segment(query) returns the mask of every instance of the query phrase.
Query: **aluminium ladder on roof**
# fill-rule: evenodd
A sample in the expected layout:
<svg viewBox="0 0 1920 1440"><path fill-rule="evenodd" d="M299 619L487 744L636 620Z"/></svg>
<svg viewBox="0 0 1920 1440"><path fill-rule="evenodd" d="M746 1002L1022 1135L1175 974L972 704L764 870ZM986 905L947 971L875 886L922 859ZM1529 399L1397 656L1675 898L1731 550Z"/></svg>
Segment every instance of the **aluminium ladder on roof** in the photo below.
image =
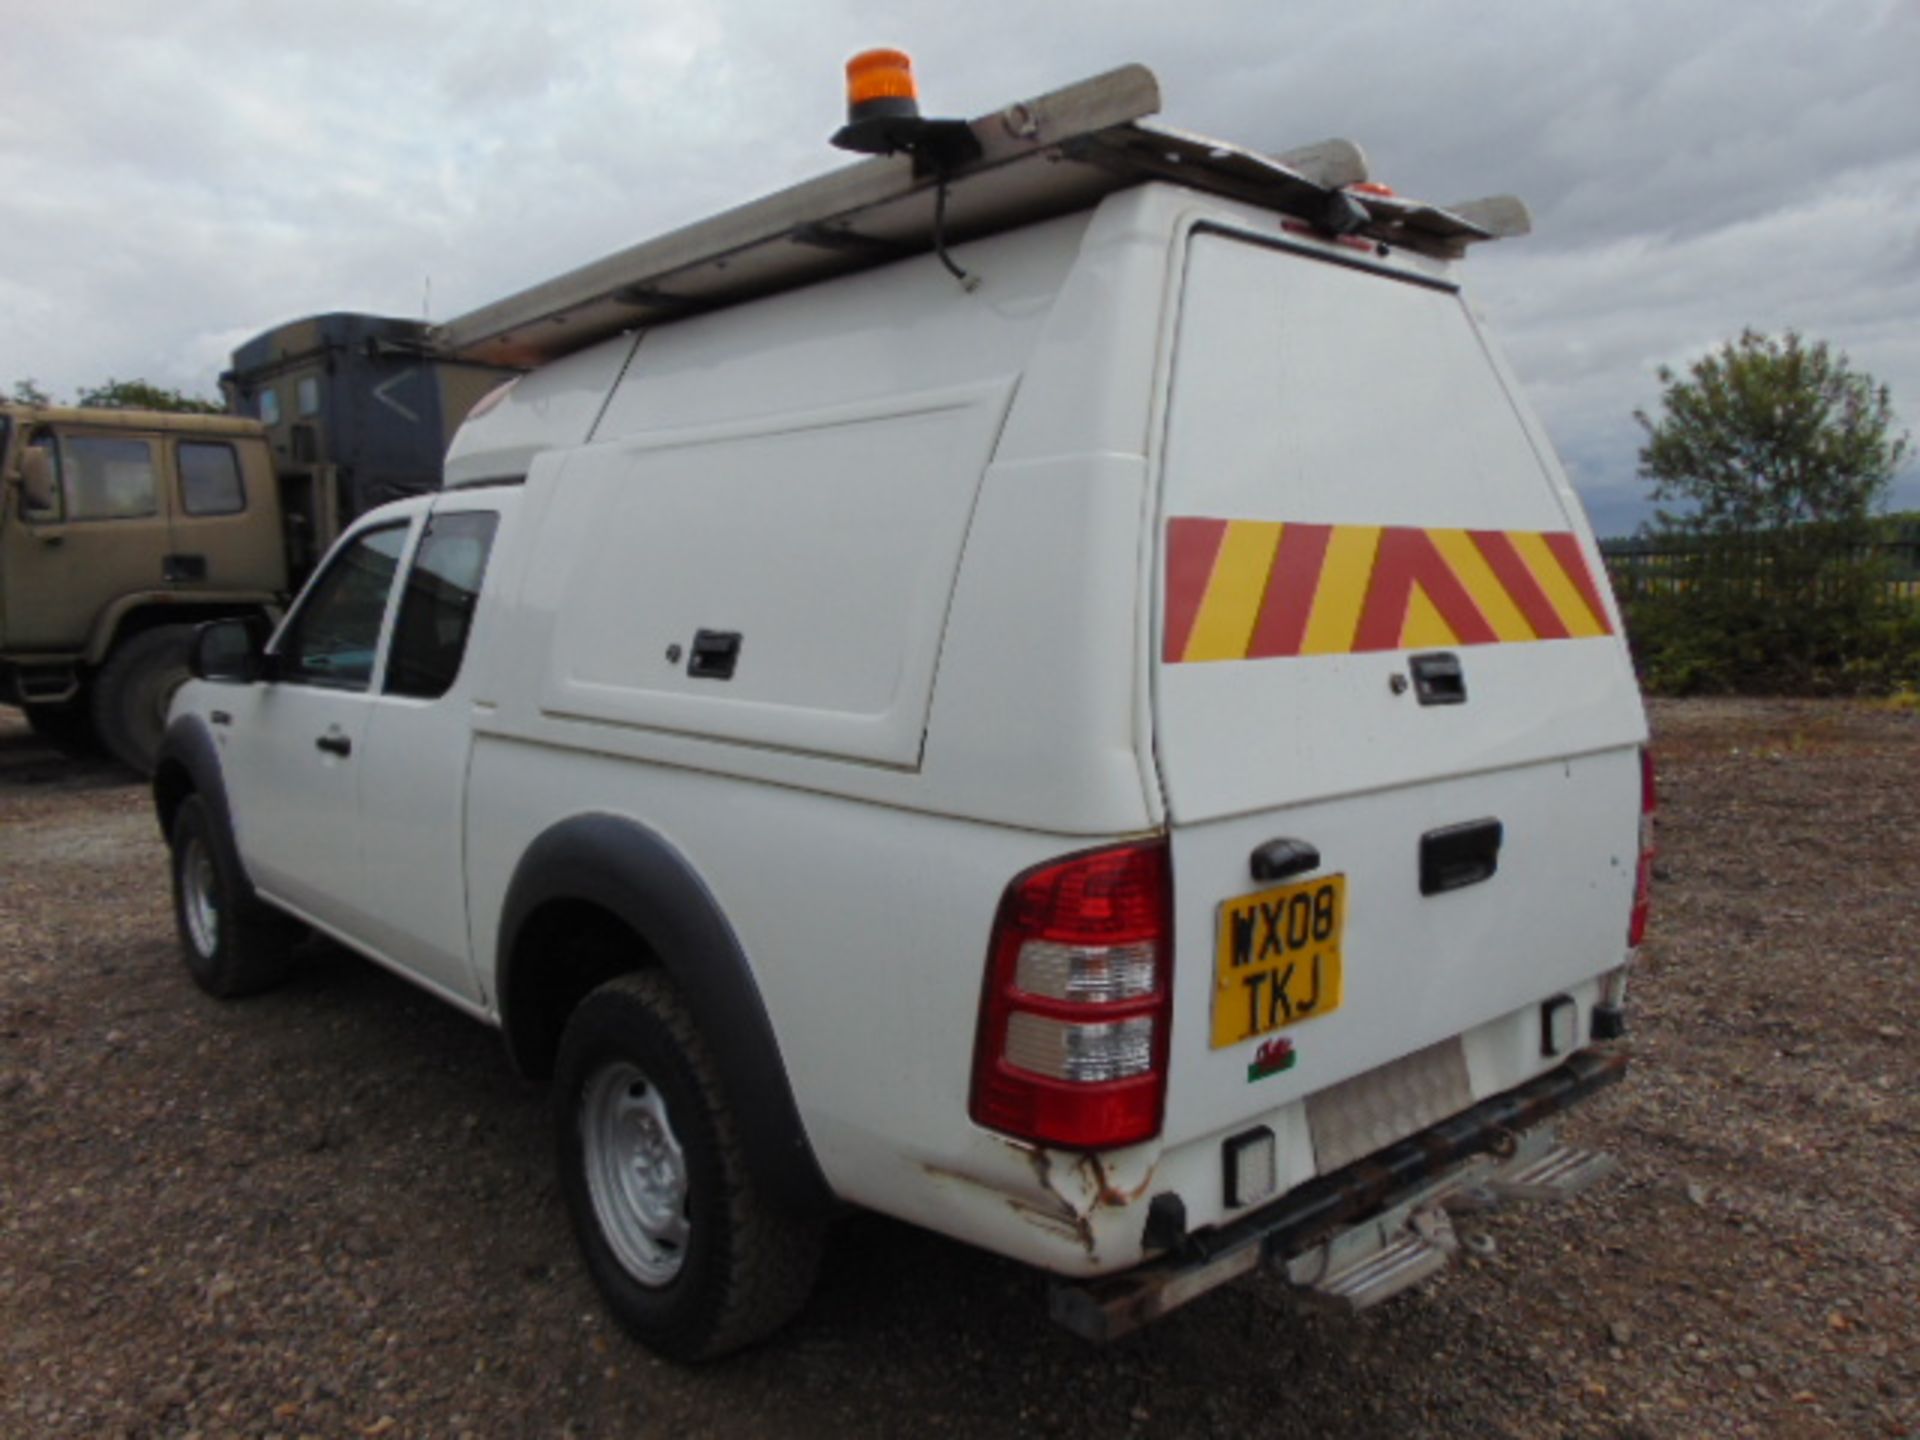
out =
<svg viewBox="0 0 1920 1440"><path fill-rule="evenodd" d="M1366 160L1356 145L1337 139L1273 157L1143 121L1160 107L1159 84L1149 69L1132 64L970 122L982 154L938 177L903 155L860 161L642 243L438 325L428 335L432 349L449 358L521 367L543 363L620 333L934 249L938 191L945 185L944 238L955 243L1090 207L1106 194L1154 179L1169 180L1320 223L1338 206L1361 237L1454 256L1470 242L1526 232L1525 208L1508 196L1445 209L1389 195L1349 195L1341 188L1366 179Z"/></svg>

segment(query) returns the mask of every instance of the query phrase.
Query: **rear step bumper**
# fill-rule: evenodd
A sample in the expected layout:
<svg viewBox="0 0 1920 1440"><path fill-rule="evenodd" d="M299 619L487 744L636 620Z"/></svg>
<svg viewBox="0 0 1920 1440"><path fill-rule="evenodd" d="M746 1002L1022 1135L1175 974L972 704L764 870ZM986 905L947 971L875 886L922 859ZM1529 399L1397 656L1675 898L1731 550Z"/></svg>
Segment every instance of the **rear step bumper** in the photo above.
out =
<svg viewBox="0 0 1920 1440"><path fill-rule="evenodd" d="M1438 1269L1451 1247L1439 1224L1419 1222L1445 1198L1470 1190L1476 1198L1542 1198L1576 1193L1611 1168L1605 1157L1553 1146L1547 1136L1525 1145L1519 1138L1624 1075L1627 1055L1590 1049L1573 1055L1564 1065L1342 1169L1308 1182L1265 1209L1233 1224L1186 1237L1170 1255L1124 1273L1081 1283L1056 1281L1049 1292L1052 1318L1084 1338L1098 1342L1114 1339L1265 1263L1285 1264L1323 1246L1330 1257L1352 1247L1347 1236L1372 1220L1379 1244L1362 1241L1358 1253L1317 1282L1291 1277L1322 1297L1355 1308L1383 1299ZM1366 1278L1350 1272L1370 1265Z"/></svg>

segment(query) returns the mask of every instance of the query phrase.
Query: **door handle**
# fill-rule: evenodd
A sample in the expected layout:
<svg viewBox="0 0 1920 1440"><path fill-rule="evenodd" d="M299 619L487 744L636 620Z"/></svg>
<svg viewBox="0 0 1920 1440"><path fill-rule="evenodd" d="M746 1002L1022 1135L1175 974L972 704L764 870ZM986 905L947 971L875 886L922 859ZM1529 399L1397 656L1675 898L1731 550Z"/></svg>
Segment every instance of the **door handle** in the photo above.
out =
<svg viewBox="0 0 1920 1440"><path fill-rule="evenodd" d="M1419 852L1419 885L1422 896L1429 896L1481 883L1492 878L1497 872L1499 854L1504 838L1504 825L1495 817L1429 831L1421 837Z"/></svg>
<svg viewBox="0 0 1920 1440"><path fill-rule="evenodd" d="M352 745L350 738L343 734L331 732L316 738L315 744L319 750L343 757L351 755Z"/></svg>
<svg viewBox="0 0 1920 1440"><path fill-rule="evenodd" d="M1447 651L1413 656L1408 662L1418 702L1421 706L1463 704L1468 699L1463 667L1457 656Z"/></svg>
<svg viewBox="0 0 1920 1440"><path fill-rule="evenodd" d="M1321 865L1321 855L1313 844L1296 839L1277 838L1255 848L1250 857L1250 872L1256 881L1273 882L1316 869Z"/></svg>
<svg viewBox="0 0 1920 1440"><path fill-rule="evenodd" d="M702 629L696 632L686 671L690 677L730 680L734 674L742 643L741 632L721 632Z"/></svg>

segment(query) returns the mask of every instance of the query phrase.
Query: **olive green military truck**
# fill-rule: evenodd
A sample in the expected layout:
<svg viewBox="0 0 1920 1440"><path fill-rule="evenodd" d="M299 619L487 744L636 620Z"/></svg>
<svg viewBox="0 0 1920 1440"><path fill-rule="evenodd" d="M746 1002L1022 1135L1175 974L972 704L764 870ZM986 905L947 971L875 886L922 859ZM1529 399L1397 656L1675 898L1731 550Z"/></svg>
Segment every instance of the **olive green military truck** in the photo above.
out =
<svg viewBox="0 0 1920 1440"><path fill-rule="evenodd" d="M227 416L0 404L0 476L4 476L4 508L0 515L0 699L21 706L37 732L68 745L95 736L117 757L142 772L149 770L172 692L186 673L187 646L199 620L272 611L286 595L289 579L279 497L265 432L257 421Z"/></svg>
<svg viewBox="0 0 1920 1440"><path fill-rule="evenodd" d="M341 527L363 511L392 498L438 488L446 439L483 395L517 371L440 356L427 349L421 322L358 314L330 314L288 322L242 345L222 381L233 415L0 404L0 704L20 705L36 732L71 749L96 742L143 775L150 772L172 693L184 676L194 626L207 619L251 615L273 618Z"/></svg>

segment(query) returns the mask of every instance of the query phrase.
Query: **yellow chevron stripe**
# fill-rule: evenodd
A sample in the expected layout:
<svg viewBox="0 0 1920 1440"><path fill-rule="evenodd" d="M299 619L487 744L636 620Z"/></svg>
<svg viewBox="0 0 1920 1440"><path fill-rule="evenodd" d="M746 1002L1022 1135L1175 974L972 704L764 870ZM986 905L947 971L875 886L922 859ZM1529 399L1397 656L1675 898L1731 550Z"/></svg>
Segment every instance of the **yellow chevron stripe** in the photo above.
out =
<svg viewBox="0 0 1920 1440"><path fill-rule="evenodd" d="M1480 552L1466 531L1457 529L1431 529L1428 534L1451 570L1467 590L1502 642L1532 641L1538 636Z"/></svg>
<svg viewBox="0 0 1920 1440"><path fill-rule="evenodd" d="M1321 575L1300 654L1337 654L1350 652L1372 574L1381 532L1381 526L1333 526Z"/></svg>
<svg viewBox="0 0 1920 1440"><path fill-rule="evenodd" d="M1458 643L1458 637L1439 612L1423 588L1416 583L1409 592L1407 613L1403 623L1399 643L1401 648L1420 649L1452 646Z"/></svg>
<svg viewBox="0 0 1920 1440"><path fill-rule="evenodd" d="M1271 571L1282 528L1278 522L1234 521L1227 528L1204 598L1182 657L1186 662L1245 659Z"/></svg>
<svg viewBox="0 0 1920 1440"><path fill-rule="evenodd" d="M1539 532L1509 532L1510 540L1574 638L1587 638L1607 634L1606 628L1595 618Z"/></svg>

